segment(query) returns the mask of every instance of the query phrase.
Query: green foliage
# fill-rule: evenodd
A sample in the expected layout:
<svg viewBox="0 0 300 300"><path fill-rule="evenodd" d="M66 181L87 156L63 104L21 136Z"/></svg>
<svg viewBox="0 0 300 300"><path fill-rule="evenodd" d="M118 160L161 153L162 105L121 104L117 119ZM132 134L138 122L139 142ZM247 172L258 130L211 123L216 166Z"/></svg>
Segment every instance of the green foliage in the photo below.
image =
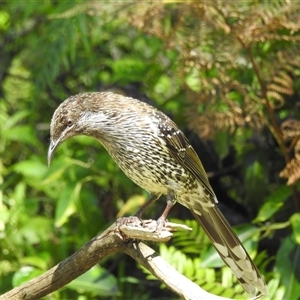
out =
<svg viewBox="0 0 300 300"><path fill-rule="evenodd" d="M291 194L292 192L290 188L284 185L279 185L281 186L276 187L270 195L266 198L265 197L264 203L261 207L256 218L252 221L255 222L264 222L270 219L273 215L277 213Z"/></svg>
<svg viewBox="0 0 300 300"><path fill-rule="evenodd" d="M290 219L293 232L293 236L295 241L298 243L296 244L300 244L300 213L296 213L292 215Z"/></svg>
<svg viewBox="0 0 300 300"><path fill-rule="evenodd" d="M295 299L300 293L299 268L299 195L296 183L299 178L299 155L297 151L298 127L294 127L294 135L286 137L278 122L290 117L299 118L298 100L299 84L296 79L299 74L299 3L295 1L230 1L166 4L162 2L136 3L116 3L101 1L45 1L37 6L35 1L5 1L0 4L0 224L0 294L50 268L73 253L83 244L114 221L117 215L132 214L146 201L146 194L134 185L118 168L106 152L97 142L85 137L74 138L59 148L50 167L46 165L50 119L57 105L69 95L84 91L111 89L145 100L144 92L151 99L155 99L158 108L168 111L181 128L188 122L190 128L203 138L213 140L215 153L200 153L210 145L206 142L197 150L203 162L217 167L209 172L227 190L227 194L245 208L257 227L248 224L236 227L237 232L267 281L271 299ZM182 273L212 293L231 298L246 297L236 280L216 254L207 237L194 221L186 220L186 224L194 230L190 232L177 232L170 243L158 246L161 254ZM154 279L149 275L145 277L126 260L107 259L101 267L97 266L53 295L56 299L109 297L119 299L155 299L171 297L166 290L153 282L150 290L146 280ZM286 164L285 175L292 187L286 185L278 175ZM296 155L291 161L291 149ZM160 210L160 204L156 202L155 207Z"/></svg>
<svg viewBox="0 0 300 300"><path fill-rule="evenodd" d="M107 297L110 296L117 296L119 292L118 289L116 278L110 274L104 269L98 266L94 266L93 268L88 271L84 274L77 278L67 285L68 288L76 290L79 294L86 293L93 298L97 296Z"/></svg>
<svg viewBox="0 0 300 300"><path fill-rule="evenodd" d="M299 295L300 285L298 277L300 270L300 246L294 241L292 237L287 237L283 242L277 253L276 258L276 264L277 268L281 275L282 284L285 286L285 297L288 299L296 299Z"/></svg>

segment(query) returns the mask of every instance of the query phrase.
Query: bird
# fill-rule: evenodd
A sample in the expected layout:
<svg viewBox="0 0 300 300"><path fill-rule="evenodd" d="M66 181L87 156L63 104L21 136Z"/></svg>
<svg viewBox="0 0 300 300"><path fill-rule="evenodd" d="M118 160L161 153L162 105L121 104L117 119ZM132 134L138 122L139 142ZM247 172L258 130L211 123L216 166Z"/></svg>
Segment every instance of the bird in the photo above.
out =
<svg viewBox="0 0 300 300"><path fill-rule="evenodd" d="M162 195L166 195L167 204L165 209L158 221L158 228L162 227L172 206L177 202L188 208L210 239L217 252L240 282L245 291L254 296L258 293L268 294L268 289L262 276L230 225L218 208L218 200L210 184L206 173L200 159L184 134L172 120L161 111L146 103L133 98L110 92L87 92L70 96L58 106L52 117L50 127L50 143L47 157L49 166L56 148L69 138L79 135L89 136L101 143L121 169L132 181L150 194L150 198L137 213L139 217L149 205L159 199Z"/></svg>

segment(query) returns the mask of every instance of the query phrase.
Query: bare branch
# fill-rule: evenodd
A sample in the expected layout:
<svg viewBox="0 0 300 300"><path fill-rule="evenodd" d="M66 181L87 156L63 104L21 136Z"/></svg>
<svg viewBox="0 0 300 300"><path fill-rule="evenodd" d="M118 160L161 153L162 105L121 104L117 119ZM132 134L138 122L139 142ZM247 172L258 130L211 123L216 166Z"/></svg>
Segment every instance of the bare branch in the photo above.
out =
<svg viewBox="0 0 300 300"><path fill-rule="evenodd" d="M153 228L155 228L152 220L143 222L143 229L139 226L118 225L118 221L102 233L93 238L72 255L43 274L16 288L0 296L0 300L26 300L39 299L64 286L87 271L104 258L115 253L120 252L128 254L135 260L146 268L174 292L185 299L190 299L197 300L204 299L213 300L228 299L217 296L208 293L179 273L152 249L141 242L127 242L138 235L142 239L145 235L147 240L158 241L164 241L173 235L169 233L179 227L183 229L189 229L173 223L167 223L160 238Z"/></svg>

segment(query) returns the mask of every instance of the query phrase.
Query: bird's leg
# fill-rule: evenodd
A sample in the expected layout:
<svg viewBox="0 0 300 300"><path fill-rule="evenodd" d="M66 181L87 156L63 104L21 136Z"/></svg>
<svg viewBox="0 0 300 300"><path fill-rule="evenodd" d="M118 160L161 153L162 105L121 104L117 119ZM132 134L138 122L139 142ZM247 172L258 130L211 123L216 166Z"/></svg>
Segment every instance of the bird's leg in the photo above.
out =
<svg viewBox="0 0 300 300"><path fill-rule="evenodd" d="M165 225L167 216L171 209L174 205L176 202L176 201L173 196L172 197L169 193L167 196L167 204L165 208L165 209L162 214L157 221L157 226L156 230L157 232L161 231L164 226Z"/></svg>
<svg viewBox="0 0 300 300"><path fill-rule="evenodd" d="M143 213L151 204L157 200L158 200L161 195L162 194L155 194L151 193L150 196L149 200L142 206L134 216L124 217L118 219L117 222L117 223L119 226L124 224L125 225L132 225L137 224L135 225L143 224L143 222L141 219L141 217Z"/></svg>
<svg viewBox="0 0 300 300"><path fill-rule="evenodd" d="M153 203L160 198L161 194L152 194L154 193L150 194L150 198L148 200L138 211L135 215L136 217L141 218L142 215L145 210Z"/></svg>

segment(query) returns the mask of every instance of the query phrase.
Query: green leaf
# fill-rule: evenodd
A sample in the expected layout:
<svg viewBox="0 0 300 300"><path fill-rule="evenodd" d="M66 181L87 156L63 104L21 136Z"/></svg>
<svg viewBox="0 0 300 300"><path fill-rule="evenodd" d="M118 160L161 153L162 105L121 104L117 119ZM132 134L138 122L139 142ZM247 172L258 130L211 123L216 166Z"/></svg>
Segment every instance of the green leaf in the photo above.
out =
<svg viewBox="0 0 300 300"><path fill-rule="evenodd" d="M264 222L272 217L284 204L287 198L291 195L292 191L291 188L285 185L281 185L273 190L272 194L267 197L264 203L260 209L257 216L253 221L255 223L260 222Z"/></svg>
<svg viewBox="0 0 300 300"><path fill-rule="evenodd" d="M145 195L132 195L120 208L120 209L116 217L118 218L122 217L126 215L133 215L141 206L147 202L147 197L146 199Z"/></svg>
<svg viewBox="0 0 300 300"><path fill-rule="evenodd" d="M67 160L61 159L59 159L58 162L51 164L51 167L49 167L47 174L44 179L44 180L40 182L40 184L41 186L48 185L54 182L61 180L62 177L66 170L66 169L70 167L70 164L65 162Z"/></svg>
<svg viewBox="0 0 300 300"><path fill-rule="evenodd" d="M298 299L300 292L300 280L299 276L300 272L300 245L295 243L292 236L287 236L281 244L281 246L276 256L276 266L281 276L281 280L282 284L286 287L286 291L284 299Z"/></svg>
<svg viewBox="0 0 300 300"><path fill-rule="evenodd" d="M9 117L9 119L5 121L3 128L4 131L7 131L7 129L14 128L18 122L25 118L26 117L30 115L30 111L28 110L22 110L20 111L15 113L13 116Z"/></svg>
<svg viewBox="0 0 300 300"><path fill-rule="evenodd" d="M199 78L199 71L195 68L191 71L190 71L189 75L186 76L186 83L189 88L191 88L191 90L198 92L201 90L201 80Z"/></svg>
<svg viewBox="0 0 300 300"><path fill-rule="evenodd" d="M166 96L171 89L172 81L171 83L170 77L164 74L160 76L160 77L157 81L155 86L154 89L158 94L164 94Z"/></svg>
<svg viewBox="0 0 300 300"><path fill-rule="evenodd" d="M13 170L17 172L22 174L24 177L28 178L41 178L47 171L47 165L39 161L27 160L26 161L22 161L18 163L17 163L13 166Z"/></svg>
<svg viewBox="0 0 300 300"><path fill-rule="evenodd" d="M13 286L15 287L20 285L42 274L43 272L43 271L30 266L26 266L21 268L14 274L12 281Z"/></svg>
<svg viewBox="0 0 300 300"><path fill-rule="evenodd" d="M0 30L3 32L8 29L10 24L9 22L10 16L6 11L2 10L0 12Z"/></svg>
<svg viewBox="0 0 300 300"><path fill-rule="evenodd" d="M16 141L25 143L31 145L37 146L38 144L37 139L36 139L32 129L29 125L21 125L10 128L5 131L4 132L4 137L9 140L12 141Z"/></svg>
<svg viewBox="0 0 300 300"><path fill-rule="evenodd" d="M233 285L233 275L232 271L228 268L223 268L222 271L222 285L225 287L232 287Z"/></svg>
<svg viewBox="0 0 300 300"><path fill-rule="evenodd" d="M44 217L38 216L30 218L29 218L25 225L21 228L19 229L18 234L20 234L26 241L26 243L31 244L37 244L41 242L49 239L53 229L53 221L52 219L48 219Z"/></svg>
<svg viewBox="0 0 300 300"><path fill-rule="evenodd" d="M60 195L56 208L55 215L55 226L59 227L63 225L66 221L67 223L68 218L76 212L76 203L79 197L81 188L82 186L81 182L80 182L75 185L71 184L64 189Z"/></svg>
<svg viewBox="0 0 300 300"><path fill-rule="evenodd" d="M94 267L68 284L66 287L77 291L81 293L86 292L92 293L93 295L102 296L116 296L119 292L116 278L105 270L105 269L98 266L94 266Z"/></svg>
<svg viewBox="0 0 300 300"><path fill-rule="evenodd" d="M285 290L286 290L284 286L280 286L280 279L278 275L277 277L279 278L274 278L269 281L268 284L269 297L265 299L285 299L284 298ZM262 298L264 299L266 298Z"/></svg>
<svg viewBox="0 0 300 300"><path fill-rule="evenodd" d="M293 231L294 232L292 232L296 242L299 244L300 244L300 213L294 213L290 218L291 223Z"/></svg>
<svg viewBox="0 0 300 300"><path fill-rule="evenodd" d="M132 57L125 57L127 58L123 58L113 61L112 63L112 67L114 71L115 75L115 79L116 81L121 80L125 80L126 82L131 81L140 80L141 77L145 76L145 74L147 70L147 66L144 61L141 60L136 57L130 58Z"/></svg>
<svg viewBox="0 0 300 300"><path fill-rule="evenodd" d="M5 224L9 221L10 213L8 207L4 205L0 205L0 239L4 237L2 236L5 236Z"/></svg>
<svg viewBox="0 0 300 300"><path fill-rule="evenodd" d="M222 130L220 131L218 131L215 135L215 148L221 160L222 159L223 159L228 155L230 147L230 137L228 131Z"/></svg>
<svg viewBox="0 0 300 300"><path fill-rule="evenodd" d="M38 268L42 270L47 270L47 262L43 257L35 256L26 256L28 257L21 258L20 263L23 265L30 265L30 266Z"/></svg>
<svg viewBox="0 0 300 300"><path fill-rule="evenodd" d="M245 199L248 203L255 206L255 201L257 206L261 205L261 199L265 197L267 193L268 179L268 174L267 159L266 154L262 151L255 149L250 151L245 155L244 162L246 167L244 181Z"/></svg>
<svg viewBox="0 0 300 300"><path fill-rule="evenodd" d="M279 203L266 202L261 208L259 211L258 216L254 219L253 223L259 222L263 222L271 218L284 204L284 202L277 202Z"/></svg>

